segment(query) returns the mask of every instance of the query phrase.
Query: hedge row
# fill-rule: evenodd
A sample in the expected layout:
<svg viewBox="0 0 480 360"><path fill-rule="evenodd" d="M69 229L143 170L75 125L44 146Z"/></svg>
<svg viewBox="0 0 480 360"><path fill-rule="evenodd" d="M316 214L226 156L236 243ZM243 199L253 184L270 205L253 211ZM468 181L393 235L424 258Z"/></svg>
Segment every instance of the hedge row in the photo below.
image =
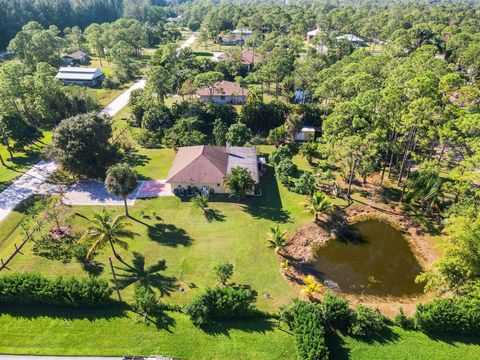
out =
<svg viewBox="0 0 480 360"><path fill-rule="evenodd" d="M112 291L107 281L90 277L81 279L60 277L49 279L35 273L19 273L0 277L0 303L25 304L43 304L73 306L93 306L104 305L111 302L111 297Z"/></svg>

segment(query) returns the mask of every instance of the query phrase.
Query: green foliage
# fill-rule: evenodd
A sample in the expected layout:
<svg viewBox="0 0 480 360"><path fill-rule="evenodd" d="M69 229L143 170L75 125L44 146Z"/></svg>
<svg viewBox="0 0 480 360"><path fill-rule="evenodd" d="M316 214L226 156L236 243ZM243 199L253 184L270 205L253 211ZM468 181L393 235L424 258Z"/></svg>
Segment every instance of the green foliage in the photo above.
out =
<svg viewBox="0 0 480 360"><path fill-rule="evenodd" d="M293 156L293 152L290 147L286 145L281 145L283 146L280 146L272 152L269 156L269 161L275 168L282 160L287 159L291 159Z"/></svg>
<svg viewBox="0 0 480 360"><path fill-rule="evenodd" d="M226 286L227 282L231 278L233 274L234 268L233 264L232 264L228 262L221 262L216 264L213 268L213 274L215 278L221 285Z"/></svg>
<svg viewBox="0 0 480 360"><path fill-rule="evenodd" d="M438 333L445 333L473 335L476 336L480 335L480 298L479 293L465 296L457 296L452 299L436 299L429 303L418 305L415 314L415 320L418 327L425 332Z"/></svg>
<svg viewBox="0 0 480 360"><path fill-rule="evenodd" d="M138 129L140 130L136 133L135 138L139 145L145 148L150 149L160 148L161 146L161 138L158 133L144 129Z"/></svg>
<svg viewBox="0 0 480 360"><path fill-rule="evenodd" d="M42 304L72 306L96 306L105 305L111 302L110 295L112 294L112 290L109 286L107 281L93 278L84 278L80 279L59 277L51 279L47 279L41 275L33 273L18 273L0 277L0 302L14 304Z"/></svg>
<svg viewBox="0 0 480 360"><path fill-rule="evenodd" d="M105 181L105 187L108 192L114 195L123 197L124 200L125 212L128 217L127 196L135 190L138 184L137 180L137 176L135 172L129 165L125 163L116 164L108 168Z"/></svg>
<svg viewBox="0 0 480 360"><path fill-rule="evenodd" d="M231 318L240 318L249 317L253 315L255 311L254 303L257 297L257 292L248 286L229 285L221 288L209 288L202 294L195 299L187 306L186 311L195 325L199 327L205 326L210 324L216 320Z"/></svg>
<svg viewBox="0 0 480 360"><path fill-rule="evenodd" d="M254 182L251 173L246 169L239 166L233 169L225 176L224 182L229 191L230 196L237 200L241 200L244 199L248 191L252 191L254 186Z"/></svg>
<svg viewBox="0 0 480 360"><path fill-rule="evenodd" d="M252 135L250 131L245 124L237 123L230 126L226 134L225 139L227 143L231 146L244 146L250 139Z"/></svg>
<svg viewBox="0 0 480 360"><path fill-rule="evenodd" d="M193 197L192 201L195 207L196 207L204 211L208 208L209 204L208 205L209 197L207 194L201 194L194 197Z"/></svg>
<svg viewBox="0 0 480 360"><path fill-rule="evenodd" d="M112 133L111 121L107 117L91 113L89 114L79 115L63 120L54 131L53 136L52 151L53 155L60 165L66 170L78 176L85 176L93 178L99 178L104 176L108 166L114 162L117 157L117 149L111 145L110 140Z"/></svg>
<svg viewBox="0 0 480 360"><path fill-rule="evenodd" d="M172 148L177 149L180 147L186 146L201 145L205 143L206 137L201 131L197 130L200 125L198 118L194 117L184 118L177 120L174 126L167 131L164 141L165 145Z"/></svg>
<svg viewBox="0 0 480 360"><path fill-rule="evenodd" d="M376 309L369 308L362 305L358 305L353 315L352 322L350 329L350 334L354 336L361 337L370 337L375 335L385 327L385 320L382 314Z"/></svg>
<svg viewBox="0 0 480 360"><path fill-rule="evenodd" d="M354 316L354 312L350 308L347 300L331 292L327 292L322 299L321 306L323 317L324 322L328 325L329 329L334 330L347 331L350 327Z"/></svg>
<svg viewBox="0 0 480 360"><path fill-rule="evenodd" d="M414 319L408 316L404 313L402 308L400 308L399 313L395 316L393 320L396 325L406 330L411 330L415 328L415 323Z"/></svg>
<svg viewBox="0 0 480 360"><path fill-rule="evenodd" d="M293 186L289 189L292 191L301 194L306 195L310 195L312 192L314 188L315 182L315 178L311 172L305 171L300 175L301 176L293 181Z"/></svg>
<svg viewBox="0 0 480 360"><path fill-rule="evenodd" d="M13 113L0 116L0 135L5 134L7 139L14 143L13 148L17 150L23 150L24 147L33 143L38 140L41 136L41 132L37 128L26 121L18 114Z"/></svg>
<svg viewBox="0 0 480 360"><path fill-rule="evenodd" d="M294 300L294 304L284 310L282 316L285 321L294 334L298 355L300 359L313 360L319 360L328 359L328 349L325 343L325 331L323 323L323 313L321 307L317 304L298 300Z"/></svg>
<svg viewBox="0 0 480 360"><path fill-rule="evenodd" d="M213 136L215 145L220 146L224 146L226 143L226 136L227 132L229 129L225 122L224 123L221 119L217 119L214 121L213 128Z"/></svg>

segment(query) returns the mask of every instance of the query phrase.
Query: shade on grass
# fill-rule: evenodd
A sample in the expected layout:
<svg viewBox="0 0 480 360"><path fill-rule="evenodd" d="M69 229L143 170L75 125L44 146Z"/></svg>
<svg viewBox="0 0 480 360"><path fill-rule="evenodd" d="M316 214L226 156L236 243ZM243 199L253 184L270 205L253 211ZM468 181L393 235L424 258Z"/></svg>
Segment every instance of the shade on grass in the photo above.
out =
<svg viewBox="0 0 480 360"><path fill-rule="evenodd" d="M295 359L295 348L290 334L275 327L276 322L260 319L224 322L206 331L194 327L187 316L177 313L166 313L162 323L158 327L154 324L147 325L133 321L132 313L113 306L105 309L66 309L43 306L34 306L24 307L2 305L0 316L0 353L18 354L81 355L98 355L111 356L160 354L178 357L183 360L190 359Z"/></svg>

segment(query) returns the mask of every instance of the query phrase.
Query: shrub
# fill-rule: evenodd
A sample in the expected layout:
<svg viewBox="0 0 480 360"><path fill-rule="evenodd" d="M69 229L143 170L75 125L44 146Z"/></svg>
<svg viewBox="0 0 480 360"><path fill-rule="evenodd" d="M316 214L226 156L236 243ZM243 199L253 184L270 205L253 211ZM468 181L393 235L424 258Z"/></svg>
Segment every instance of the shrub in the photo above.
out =
<svg viewBox="0 0 480 360"><path fill-rule="evenodd" d="M20 274L13 274L0 277L0 303L27 304L43 304L73 306L95 306L108 304L111 300L110 297L112 290L109 286L107 281L103 280L99 280L91 277L81 279L60 277L52 279L48 279L38 274L32 273L24 273Z"/></svg>
<svg viewBox="0 0 480 360"><path fill-rule="evenodd" d="M400 308L399 312L394 318L394 324L406 330L410 330L415 328L415 323L413 318L409 317L404 313L402 308Z"/></svg>
<svg viewBox="0 0 480 360"><path fill-rule="evenodd" d="M353 318L353 312L350 308L347 300L333 293L329 292L325 294L322 300L321 305L324 320L327 325L333 330L337 330L344 331L348 330L352 322Z"/></svg>
<svg viewBox="0 0 480 360"><path fill-rule="evenodd" d="M291 159L293 155L293 153L290 147L286 145L281 145L283 146L280 146L272 152L269 156L269 162L275 167L279 164L281 160L286 159Z"/></svg>
<svg viewBox="0 0 480 360"><path fill-rule="evenodd" d="M362 305L359 305L355 310L351 325L350 330L351 335L361 337L366 337L373 336L384 328L385 324L385 320L384 318L377 309L373 309Z"/></svg>
<svg viewBox="0 0 480 360"><path fill-rule="evenodd" d="M452 299L438 299L426 304L419 304L416 309L415 320L418 327L425 332L438 333L459 333L467 335L480 335L480 299L477 297L465 296L461 297L459 296Z"/></svg>
<svg viewBox="0 0 480 360"><path fill-rule="evenodd" d="M218 319L241 317L250 317L255 311L253 304L256 300L257 296L257 292L248 286L235 286L231 285L223 288L209 288L202 294L192 301L187 307L186 312L190 317L194 325L201 327L209 324Z"/></svg>
<svg viewBox="0 0 480 360"><path fill-rule="evenodd" d="M158 133L148 130L144 129L140 129L136 135L136 139L139 145L143 147L148 149L155 148L160 148L161 146L161 137Z"/></svg>
<svg viewBox="0 0 480 360"><path fill-rule="evenodd" d="M114 76L108 75L107 75L102 83L102 87L106 89L119 89L121 85L121 84Z"/></svg>
<svg viewBox="0 0 480 360"><path fill-rule="evenodd" d="M298 354L299 358L303 360L311 360L328 359L328 349L325 343L325 334L323 314L321 307L317 304L305 301L295 300L292 306L286 309L283 315L289 328L293 331Z"/></svg>
<svg viewBox="0 0 480 360"><path fill-rule="evenodd" d="M292 191L300 194L309 195L312 193L312 190L315 183L315 179L311 172L306 171L302 173L302 174L298 179L294 180L291 190Z"/></svg>
<svg viewBox="0 0 480 360"><path fill-rule="evenodd" d="M290 158L285 158L280 161L275 168L277 175L282 176L294 176L297 170L297 168Z"/></svg>

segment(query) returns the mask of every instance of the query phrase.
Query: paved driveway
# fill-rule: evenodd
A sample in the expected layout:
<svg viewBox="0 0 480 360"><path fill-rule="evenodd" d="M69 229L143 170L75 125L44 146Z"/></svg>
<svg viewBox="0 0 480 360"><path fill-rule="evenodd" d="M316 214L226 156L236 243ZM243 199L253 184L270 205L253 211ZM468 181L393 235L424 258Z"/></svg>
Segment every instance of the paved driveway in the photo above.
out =
<svg viewBox="0 0 480 360"><path fill-rule="evenodd" d="M122 197L112 195L107 192L103 183L101 182L87 181L89 182L80 182L73 185L64 193L64 202L69 205L115 206L119 206L124 204ZM134 205L136 198L148 198L160 196L172 196L170 184L166 184L164 180L151 180L147 181L140 181L136 189L127 197L127 205Z"/></svg>
<svg viewBox="0 0 480 360"><path fill-rule="evenodd" d="M0 221L4 219L8 214L11 211L19 204L26 199L40 190L43 184L53 172L57 169L57 165L53 162L49 161L41 161L35 165L21 176L12 184L0 194Z"/></svg>
<svg viewBox="0 0 480 360"><path fill-rule="evenodd" d="M107 106L102 110L102 113L106 113L112 117L115 115L123 108L128 104L130 97L131 92L136 89L140 89L145 87L146 83L146 79L141 79L136 81L133 85L121 94Z"/></svg>

